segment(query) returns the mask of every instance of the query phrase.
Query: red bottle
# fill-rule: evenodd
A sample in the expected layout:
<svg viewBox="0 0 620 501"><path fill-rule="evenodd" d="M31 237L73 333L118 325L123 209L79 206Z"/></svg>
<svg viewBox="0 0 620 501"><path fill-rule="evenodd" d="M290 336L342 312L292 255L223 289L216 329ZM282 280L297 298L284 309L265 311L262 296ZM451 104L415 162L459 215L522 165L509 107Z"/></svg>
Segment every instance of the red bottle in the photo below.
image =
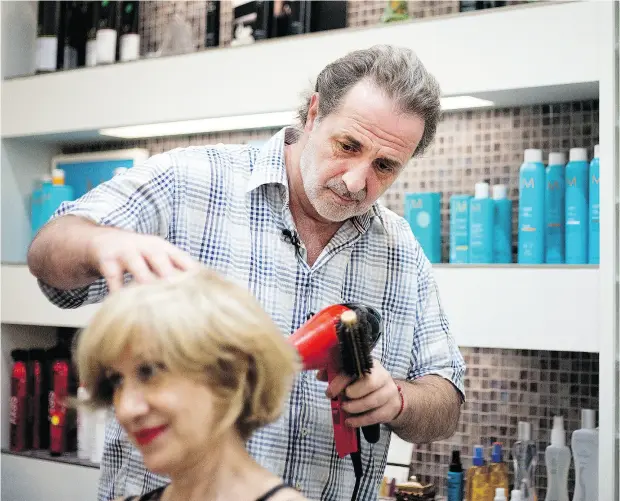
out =
<svg viewBox="0 0 620 501"><path fill-rule="evenodd" d="M29 409L30 407L30 424L33 449L46 449L49 447L48 386L48 371L46 360L45 350L41 349L30 349L30 359L31 387L29 392L30 398Z"/></svg>
<svg viewBox="0 0 620 501"><path fill-rule="evenodd" d="M50 452L52 456L59 456L67 451L67 440L66 417L67 410L65 401L68 395L70 369L68 360L58 359L52 363L52 383L53 397L50 398Z"/></svg>
<svg viewBox="0 0 620 501"><path fill-rule="evenodd" d="M14 361L11 380L10 415L10 450L16 452L25 451L28 447L27 441L28 397L28 370L27 365L28 353L24 350L16 349L11 352L11 356Z"/></svg>

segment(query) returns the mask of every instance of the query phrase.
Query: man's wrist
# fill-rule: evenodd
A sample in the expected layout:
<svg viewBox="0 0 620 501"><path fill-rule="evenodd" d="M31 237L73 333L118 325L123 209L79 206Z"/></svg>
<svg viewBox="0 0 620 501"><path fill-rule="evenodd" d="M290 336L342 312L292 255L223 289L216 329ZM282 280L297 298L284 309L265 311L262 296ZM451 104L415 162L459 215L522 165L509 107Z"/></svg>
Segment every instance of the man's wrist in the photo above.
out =
<svg viewBox="0 0 620 501"><path fill-rule="evenodd" d="M396 414L389 424L392 426L397 426L398 422L405 412L406 402L403 389L403 382L395 380L394 381L398 394L398 402L399 408Z"/></svg>

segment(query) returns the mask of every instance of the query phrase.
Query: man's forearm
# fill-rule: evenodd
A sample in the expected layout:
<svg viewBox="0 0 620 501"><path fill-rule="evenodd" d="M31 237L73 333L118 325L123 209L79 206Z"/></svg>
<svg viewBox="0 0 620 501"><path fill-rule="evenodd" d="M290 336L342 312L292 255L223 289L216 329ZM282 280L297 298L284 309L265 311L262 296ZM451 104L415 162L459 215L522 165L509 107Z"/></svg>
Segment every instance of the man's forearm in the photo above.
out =
<svg viewBox="0 0 620 501"><path fill-rule="evenodd" d="M405 441L416 443L426 443L450 437L456 430L460 414L461 398L454 386L448 381L440 376L428 375L411 382L401 381L396 381L401 387L405 403L403 412L390 425L394 432Z"/></svg>
<svg viewBox="0 0 620 501"><path fill-rule="evenodd" d="M32 242L28 251L27 262L32 274L50 286L65 290L86 286L95 281L98 277L97 273L90 267L88 251L91 239L102 229L96 225L81 217L66 215L52 221L42 229Z"/></svg>

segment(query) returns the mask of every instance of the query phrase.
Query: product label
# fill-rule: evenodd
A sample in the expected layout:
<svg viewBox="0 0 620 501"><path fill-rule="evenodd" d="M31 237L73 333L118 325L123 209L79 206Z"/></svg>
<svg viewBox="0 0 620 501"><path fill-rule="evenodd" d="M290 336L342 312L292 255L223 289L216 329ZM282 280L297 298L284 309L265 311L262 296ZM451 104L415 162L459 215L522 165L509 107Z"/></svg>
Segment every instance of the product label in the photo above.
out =
<svg viewBox="0 0 620 501"><path fill-rule="evenodd" d="M463 501L463 474L458 472L448 472L447 493L447 501Z"/></svg>

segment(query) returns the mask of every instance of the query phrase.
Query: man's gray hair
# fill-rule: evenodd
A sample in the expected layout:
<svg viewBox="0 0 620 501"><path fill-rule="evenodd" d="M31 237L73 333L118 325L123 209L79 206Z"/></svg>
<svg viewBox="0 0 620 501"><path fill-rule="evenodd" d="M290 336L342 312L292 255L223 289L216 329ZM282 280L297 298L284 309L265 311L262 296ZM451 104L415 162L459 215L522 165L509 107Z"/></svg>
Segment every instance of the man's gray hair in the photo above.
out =
<svg viewBox="0 0 620 501"><path fill-rule="evenodd" d="M315 91L320 95L318 117L324 117L337 109L346 93L356 84L365 79L370 80L390 98L394 100L400 110L405 113L419 116L425 123L423 136L415 151L414 156L422 153L433 141L441 115L440 94L440 87L436 79L429 73L413 51L409 49L387 45L376 45L366 49L353 51L329 64L318 75L314 89L306 98L304 103L298 110L298 117L303 127L307 119L311 96Z"/></svg>

